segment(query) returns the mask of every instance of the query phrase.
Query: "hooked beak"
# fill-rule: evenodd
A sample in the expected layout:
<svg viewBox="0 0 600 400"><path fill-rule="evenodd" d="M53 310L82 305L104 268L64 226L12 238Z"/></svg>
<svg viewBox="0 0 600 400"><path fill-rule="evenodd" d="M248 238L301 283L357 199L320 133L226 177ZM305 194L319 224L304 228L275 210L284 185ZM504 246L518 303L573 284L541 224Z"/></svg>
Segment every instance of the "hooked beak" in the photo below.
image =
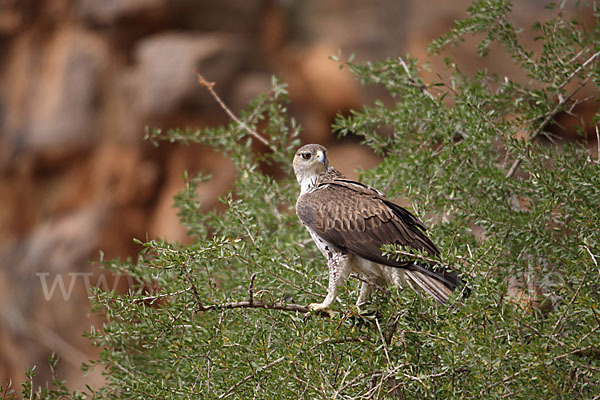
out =
<svg viewBox="0 0 600 400"><path fill-rule="evenodd" d="M326 161L325 153L322 151L318 151L317 154L317 161L324 165L325 165L325 159Z"/></svg>

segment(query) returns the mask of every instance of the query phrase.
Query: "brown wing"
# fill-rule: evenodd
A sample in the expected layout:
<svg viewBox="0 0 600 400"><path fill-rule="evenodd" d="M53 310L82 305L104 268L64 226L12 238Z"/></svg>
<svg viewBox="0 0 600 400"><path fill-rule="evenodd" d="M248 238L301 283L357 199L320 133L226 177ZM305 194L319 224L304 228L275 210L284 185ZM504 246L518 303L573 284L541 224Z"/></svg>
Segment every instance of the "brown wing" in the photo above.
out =
<svg viewBox="0 0 600 400"><path fill-rule="evenodd" d="M406 210L388 200L376 191L361 184L346 180L323 183L315 190L301 196L297 201L296 211L303 223L312 229L328 242L342 249L349 250L371 261L397 267L406 267L408 263L400 263L382 256L381 246L385 244L401 244L436 255L440 252L424 233L425 227L416 217Z"/></svg>
<svg viewBox="0 0 600 400"><path fill-rule="evenodd" d="M398 244L427 252L433 255L439 255L439 251L432 241L425 234L426 227L410 212L387 199L382 194L367 186L350 180L341 179L322 183L314 191L303 194L297 201L296 211L301 221L328 242L343 250L352 252L363 258L385 265L419 271L442 281L451 289L456 288L460 282L455 272L445 271L436 271L430 266L423 263L401 262L383 256L381 248L384 244Z"/></svg>

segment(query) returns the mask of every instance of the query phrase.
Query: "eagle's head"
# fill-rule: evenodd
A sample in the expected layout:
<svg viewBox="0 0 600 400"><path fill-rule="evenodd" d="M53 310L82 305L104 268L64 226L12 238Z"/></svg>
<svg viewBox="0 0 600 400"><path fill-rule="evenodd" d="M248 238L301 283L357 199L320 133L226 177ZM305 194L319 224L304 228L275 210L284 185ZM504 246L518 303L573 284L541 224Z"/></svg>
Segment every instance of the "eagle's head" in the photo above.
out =
<svg viewBox="0 0 600 400"><path fill-rule="evenodd" d="M327 172L329 168L329 162L326 156L326 148L318 144L308 144L298 149L294 157L293 164L295 174L298 181L304 190L305 187L312 186L316 181L317 177Z"/></svg>

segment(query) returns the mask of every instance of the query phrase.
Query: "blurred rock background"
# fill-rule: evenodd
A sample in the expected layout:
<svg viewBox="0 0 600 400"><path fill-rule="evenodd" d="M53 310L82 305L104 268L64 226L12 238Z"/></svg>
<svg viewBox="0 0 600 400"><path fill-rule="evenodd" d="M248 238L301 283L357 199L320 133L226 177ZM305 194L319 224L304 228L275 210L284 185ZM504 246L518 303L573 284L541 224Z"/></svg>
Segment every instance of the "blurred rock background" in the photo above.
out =
<svg viewBox="0 0 600 400"><path fill-rule="evenodd" d="M91 314L83 277L88 277L92 284L103 278L98 266L88 260L97 260L101 249L107 258L135 256L139 250L131 238L160 237L182 242L189 241L172 207L172 197L182 187L182 171L212 173L214 180L199 187L204 210L216 207L216 197L228 190L235 176L226 158L200 146L174 146L162 143L158 149L143 141L145 127L198 127L228 122L225 114L195 81L194 68L216 84L216 90L235 111L240 109L257 94L268 90L271 74L276 74L289 84L292 114L304 125L303 142L318 142L328 146L333 163L352 177L356 168L375 166L379 160L351 138L339 142L329 128L336 115L382 95L376 88L365 89L329 58L341 49L344 58L355 52L358 61L381 59L409 54L428 61L425 49L429 41L448 30L454 20L463 17L470 1L373 0L307 0L299 2L279 0L0 0L0 380L23 381L25 366L37 365L39 383L48 380L47 357L54 351L62 360L59 372L71 387L101 384L100 370L84 376L79 365L98 353L81 334L93 324L99 325L102 319ZM487 59L480 59L468 45L454 52L464 71L471 73L483 67L513 77L517 73L507 59L493 52ZM536 0L515 4L516 23L527 27L547 14L544 1ZM48 301L40 282L45 275L49 288L57 274L62 274L67 291L74 280L71 296L65 301L58 286ZM578 118L562 115L560 135L573 139ZM431 76L444 73L442 56L430 60ZM584 104L577 113L589 121L597 106ZM524 30L523 36L532 41L532 33ZM115 284L124 290L125 280Z"/></svg>

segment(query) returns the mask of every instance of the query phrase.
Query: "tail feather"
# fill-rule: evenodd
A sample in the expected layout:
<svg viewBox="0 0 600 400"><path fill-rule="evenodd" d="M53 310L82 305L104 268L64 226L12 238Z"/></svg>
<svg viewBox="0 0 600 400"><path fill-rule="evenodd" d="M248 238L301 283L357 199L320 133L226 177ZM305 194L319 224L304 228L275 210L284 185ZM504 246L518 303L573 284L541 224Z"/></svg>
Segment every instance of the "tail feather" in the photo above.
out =
<svg viewBox="0 0 600 400"><path fill-rule="evenodd" d="M449 272L433 271L427 268L423 268L418 270L407 270L405 273L409 281L410 286L415 289L419 289L427 293L441 304L445 304L454 290L465 285L455 272Z"/></svg>
<svg viewBox="0 0 600 400"><path fill-rule="evenodd" d="M406 271L406 275L409 280L409 285L415 289L428 293L432 297L441 304L445 304L452 292L446 285L436 279L417 271Z"/></svg>

